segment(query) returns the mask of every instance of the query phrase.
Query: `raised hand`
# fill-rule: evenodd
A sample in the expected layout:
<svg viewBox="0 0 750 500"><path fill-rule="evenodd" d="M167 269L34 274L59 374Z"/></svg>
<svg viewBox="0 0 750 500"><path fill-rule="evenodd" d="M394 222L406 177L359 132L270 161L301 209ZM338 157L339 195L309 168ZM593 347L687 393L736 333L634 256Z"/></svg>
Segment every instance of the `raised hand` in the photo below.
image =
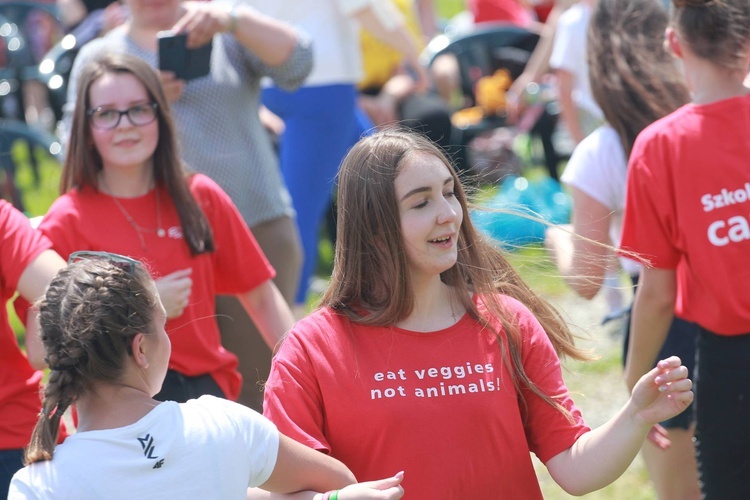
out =
<svg viewBox="0 0 750 500"><path fill-rule="evenodd" d="M185 80L177 79L174 73L170 71L159 71L159 75L164 92L167 99L170 103L176 102L181 97L183 90L184 92Z"/></svg>
<svg viewBox="0 0 750 500"><path fill-rule="evenodd" d="M659 361L656 367L641 377L633 389L631 399L637 409L637 416L645 423L657 424L659 422L675 416L685 410L693 400L692 383L687 377L688 371L677 356L672 357ZM660 438L664 434L653 428L648 437L661 447L664 443Z"/></svg>
<svg viewBox="0 0 750 500"><path fill-rule="evenodd" d="M177 318L182 315L184 308L188 305L192 287L192 280L190 277L192 271L191 267L186 269L178 270L155 281L158 292L169 319Z"/></svg>
<svg viewBox="0 0 750 500"><path fill-rule="evenodd" d="M184 13L171 30L177 33L188 33L187 44L187 48L197 48L211 41L216 34L227 32L231 29L232 21L230 14L223 5L209 2L184 2L182 6Z"/></svg>

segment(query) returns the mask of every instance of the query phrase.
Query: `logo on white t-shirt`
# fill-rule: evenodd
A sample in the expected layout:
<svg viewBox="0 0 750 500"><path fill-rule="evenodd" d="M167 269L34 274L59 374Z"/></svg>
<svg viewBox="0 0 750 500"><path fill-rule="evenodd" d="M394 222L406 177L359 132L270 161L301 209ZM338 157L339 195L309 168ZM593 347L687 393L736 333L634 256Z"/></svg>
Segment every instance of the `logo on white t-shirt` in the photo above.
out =
<svg viewBox="0 0 750 500"><path fill-rule="evenodd" d="M137 438L141 445L143 450L144 456L149 459L156 460L156 462L153 467L153 469L158 469L162 467L164 463L164 459L160 459L155 453L155 449L154 438L149 434L147 434L143 437L139 437Z"/></svg>

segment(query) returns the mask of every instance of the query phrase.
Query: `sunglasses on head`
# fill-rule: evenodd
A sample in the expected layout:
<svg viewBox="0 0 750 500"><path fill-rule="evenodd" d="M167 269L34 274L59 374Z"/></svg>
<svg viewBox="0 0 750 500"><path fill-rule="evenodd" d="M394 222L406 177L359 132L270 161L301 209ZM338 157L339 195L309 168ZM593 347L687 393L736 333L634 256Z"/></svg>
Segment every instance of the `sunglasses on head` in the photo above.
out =
<svg viewBox="0 0 750 500"><path fill-rule="evenodd" d="M104 260L125 271L131 275L135 275L135 269L139 261L123 255L108 252L94 251L77 251L70 254L68 261L68 265L83 260L97 259Z"/></svg>

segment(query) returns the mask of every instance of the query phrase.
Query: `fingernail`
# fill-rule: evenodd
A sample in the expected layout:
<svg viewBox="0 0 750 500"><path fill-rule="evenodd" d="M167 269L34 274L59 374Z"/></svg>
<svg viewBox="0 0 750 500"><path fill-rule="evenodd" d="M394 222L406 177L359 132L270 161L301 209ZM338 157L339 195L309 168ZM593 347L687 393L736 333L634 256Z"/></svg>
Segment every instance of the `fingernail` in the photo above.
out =
<svg viewBox="0 0 750 500"><path fill-rule="evenodd" d="M668 387L669 386L664 385L660 385L658 389L660 392L664 392L667 391Z"/></svg>

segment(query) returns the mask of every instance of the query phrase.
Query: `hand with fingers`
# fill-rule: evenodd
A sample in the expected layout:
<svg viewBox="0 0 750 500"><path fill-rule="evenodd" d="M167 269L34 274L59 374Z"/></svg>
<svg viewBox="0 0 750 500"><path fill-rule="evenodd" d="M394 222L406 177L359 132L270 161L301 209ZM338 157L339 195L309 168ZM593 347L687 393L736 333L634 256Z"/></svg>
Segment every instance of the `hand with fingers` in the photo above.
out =
<svg viewBox="0 0 750 500"><path fill-rule="evenodd" d="M187 48L195 48L200 47L210 42L216 34L230 32L234 21L232 15L223 5L210 2L198 2L191 1L182 3L182 8L184 12L182 16L172 28L172 31L176 33L188 33L187 44Z"/></svg>
<svg viewBox="0 0 750 500"><path fill-rule="evenodd" d="M677 356L673 356L658 362L656 367L641 377L634 387L632 392L631 399L638 409L637 416L643 421L654 425L648 435L648 439L661 449L669 446L667 431L657 423L659 422L674 417L686 409L693 400L692 381L687 378L688 371Z"/></svg>
<svg viewBox="0 0 750 500"><path fill-rule="evenodd" d="M337 496L339 500L396 500L402 498L404 494L404 490L401 484L404 476L404 472L400 472L392 477L375 481L363 482L350 485L340 490Z"/></svg>
<svg viewBox="0 0 750 500"><path fill-rule="evenodd" d="M156 280L156 286L161 300L169 319L180 317L188 304L192 287L192 281L191 277L192 272L192 268L187 268L172 273Z"/></svg>
<svg viewBox="0 0 750 500"><path fill-rule="evenodd" d="M181 96L184 90L185 82L184 80L176 78L175 74L170 71L159 71L159 75L164 91L166 97L169 102L172 103L176 102Z"/></svg>

